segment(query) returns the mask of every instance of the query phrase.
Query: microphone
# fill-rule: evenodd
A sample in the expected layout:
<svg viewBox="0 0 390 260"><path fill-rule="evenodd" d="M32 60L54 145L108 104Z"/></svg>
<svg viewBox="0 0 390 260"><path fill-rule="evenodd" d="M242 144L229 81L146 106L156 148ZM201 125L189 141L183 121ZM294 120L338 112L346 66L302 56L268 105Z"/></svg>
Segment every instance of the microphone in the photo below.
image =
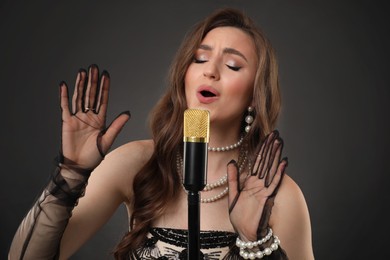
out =
<svg viewBox="0 0 390 260"><path fill-rule="evenodd" d="M207 166L209 134L209 111L196 109L187 109L184 113L184 135L183 139L184 143L184 172L183 185L187 191L188 199L188 251L187 260L199 260L201 255L200 248L200 201L199 192L205 187L207 180Z"/></svg>
<svg viewBox="0 0 390 260"><path fill-rule="evenodd" d="M208 153L209 131L209 111L197 109L187 109L184 113L184 136L183 140L184 144L184 178L183 184L186 190L195 192L203 190L207 182L207 165Z"/></svg>

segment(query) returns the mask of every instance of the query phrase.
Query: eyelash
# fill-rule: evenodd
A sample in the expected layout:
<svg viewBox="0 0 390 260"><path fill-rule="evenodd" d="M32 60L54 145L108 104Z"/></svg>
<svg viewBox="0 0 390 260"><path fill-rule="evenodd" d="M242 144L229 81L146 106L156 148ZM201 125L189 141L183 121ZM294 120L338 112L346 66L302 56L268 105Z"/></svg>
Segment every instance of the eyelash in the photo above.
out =
<svg viewBox="0 0 390 260"><path fill-rule="evenodd" d="M194 60L194 64L195 63L201 64L207 62L207 60L200 60L195 58Z"/></svg>
<svg viewBox="0 0 390 260"><path fill-rule="evenodd" d="M236 66L226 65L228 68L234 71L239 71L241 68L242 67ZM201 64L207 62L207 60L201 60L194 58L194 63Z"/></svg>
<svg viewBox="0 0 390 260"><path fill-rule="evenodd" d="M242 67L236 66L225 65L228 67L228 68L234 71L239 71L241 68Z"/></svg>

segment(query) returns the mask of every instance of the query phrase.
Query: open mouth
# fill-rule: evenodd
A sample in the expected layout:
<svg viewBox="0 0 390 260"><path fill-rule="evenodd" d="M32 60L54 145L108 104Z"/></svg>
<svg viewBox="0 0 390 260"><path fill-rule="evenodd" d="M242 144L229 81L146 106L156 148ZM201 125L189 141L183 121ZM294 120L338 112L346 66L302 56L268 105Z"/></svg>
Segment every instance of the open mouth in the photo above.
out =
<svg viewBox="0 0 390 260"><path fill-rule="evenodd" d="M215 97L216 95L215 94L211 92L206 90L203 90L199 93L204 97Z"/></svg>

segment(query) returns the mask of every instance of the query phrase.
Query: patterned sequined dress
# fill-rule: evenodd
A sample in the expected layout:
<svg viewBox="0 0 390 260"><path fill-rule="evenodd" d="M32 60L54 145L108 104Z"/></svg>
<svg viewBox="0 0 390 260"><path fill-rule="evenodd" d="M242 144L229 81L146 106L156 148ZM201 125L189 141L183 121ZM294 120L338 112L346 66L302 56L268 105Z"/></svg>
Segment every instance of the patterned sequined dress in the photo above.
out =
<svg viewBox="0 0 390 260"><path fill-rule="evenodd" d="M145 260L154 259L165 259L169 260L180 259L187 260L187 230L164 228L152 228L149 233L146 241L142 247L138 249L130 255L130 259L141 259ZM242 259L239 255L239 251L235 244L237 235L236 233L221 231L201 231L200 236L201 258L205 260L218 259L231 260ZM264 259L287 259L283 250L279 249L271 255L263 258Z"/></svg>

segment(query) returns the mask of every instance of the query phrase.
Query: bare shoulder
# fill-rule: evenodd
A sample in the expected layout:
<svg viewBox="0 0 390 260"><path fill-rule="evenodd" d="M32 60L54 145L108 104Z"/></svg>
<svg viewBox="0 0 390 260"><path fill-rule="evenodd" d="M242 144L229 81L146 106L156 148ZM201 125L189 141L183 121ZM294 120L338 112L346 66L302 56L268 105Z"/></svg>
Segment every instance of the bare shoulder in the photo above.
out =
<svg viewBox="0 0 390 260"><path fill-rule="evenodd" d="M292 178L286 174L283 179L278 192L275 199L271 217L270 221L270 225L276 228L283 227L283 231L290 228L295 227L299 224L299 227L309 224L310 224L308 210L304 196L300 188L296 182Z"/></svg>
<svg viewBox="0 0 390 260"><path fill-rule="evenodd" d="M298 185L287 173L284 177L276 197L275 200L274 210L277 211L277 210L300 211L306 209L306 202L303 193Z"/></svg>
<svg viewBox="0 0 390 260"><path fill-rule="evenodd" d="M115 149L106 155L105 159L102 162L94 171L92 176L92 181L101 182L106 187L112 187L112 188L116 194L122 194L123 199L128 200L132 195L132 185L135 175L137 174L150 158L153 153L154 148L154 144L152 140L140 140L138 141L133 141L125 144Z"/></svg>
<svg viewBox="0 0 390 260"><path fill-rule="evenodd" d="M115 170L119 173L123 173L128 177L133 178L145 164L150 158L153 152L154 148L154 144L152 140L139 140L127 143L115 149L107 155L103 163L109 164L110 168Z"/></svg>
<svg viewBox="0 0 390 260"><path fill-rule="evenodd" d="M131 163L135 167L134 163L144 165L148 159L149 160L153 152L154 148L154 144L152 140L136 140L138 141L133 141L125 144L115 149L106 156L106 159L113 160L118 160L124 163ZM127 160L121 160L125 158Z"/></svg>
<svg viewBox="0 0 390 260"><path fill-rule="evenodd" d="M270 221L270 225L272 226L275 233L280 239L283 247L286 251L290 259L314 259L312 247L311 226L309 212L303 192L295 181L291 177L286 174L284 177L276 197Z"/></svg>

